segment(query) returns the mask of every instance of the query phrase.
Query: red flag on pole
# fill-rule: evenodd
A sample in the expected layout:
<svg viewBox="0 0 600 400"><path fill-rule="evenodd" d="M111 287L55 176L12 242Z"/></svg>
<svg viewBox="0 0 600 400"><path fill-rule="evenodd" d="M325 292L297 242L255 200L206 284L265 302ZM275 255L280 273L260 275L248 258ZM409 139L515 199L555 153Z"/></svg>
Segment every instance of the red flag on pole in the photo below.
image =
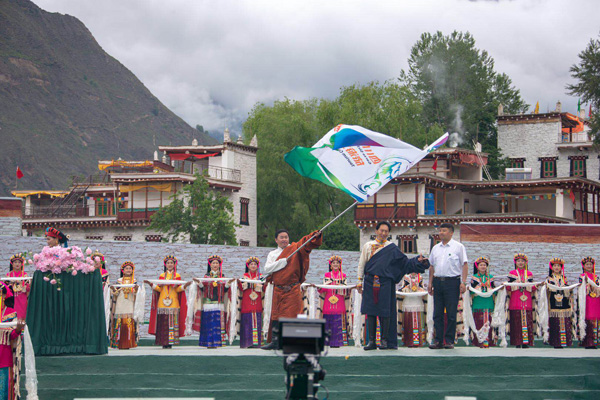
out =
<svg viewBox="0 0 600 400"><path fill-rule="evenodd" d="M17 179L21 179L24 175L23 173L17 165L16 175Z"/></svg>
<svg viewBox="0 0 600 400"><path fill-rule="evenodd" d="M436 157L433 164L432 168L435 172L437 169L438 158Z"/></svg>
<svg viewBox="0 0 600 400"><path fill-rule="evenodd" d="M574 190L569 190L569 196L571 200L573 203L574 205L576 201L575 195L573 191Z"/></svg>

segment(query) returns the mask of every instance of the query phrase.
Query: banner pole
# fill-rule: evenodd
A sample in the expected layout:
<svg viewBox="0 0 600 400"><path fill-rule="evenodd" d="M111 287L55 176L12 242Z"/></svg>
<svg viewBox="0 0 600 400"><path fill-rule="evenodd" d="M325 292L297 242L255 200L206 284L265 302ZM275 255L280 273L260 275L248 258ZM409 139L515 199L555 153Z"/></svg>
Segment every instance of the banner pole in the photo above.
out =
<svg viewBox="0 0 600 400"><path fill-rule="evenodd" d="M319 230L317 234L314 235L301 246L297 249L289 256L285 259L288 260L295 254L305 246L313 239L320 234L330 225L352 208L358 203L358 200L357 200L341 213L339 214L325 225L324 227Z"/></svg>

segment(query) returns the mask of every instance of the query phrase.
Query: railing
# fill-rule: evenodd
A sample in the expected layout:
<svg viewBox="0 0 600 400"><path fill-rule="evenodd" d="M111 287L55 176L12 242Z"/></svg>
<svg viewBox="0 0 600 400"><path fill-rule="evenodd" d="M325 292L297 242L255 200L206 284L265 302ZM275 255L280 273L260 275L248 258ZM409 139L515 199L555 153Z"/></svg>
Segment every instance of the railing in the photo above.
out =
<svg viewBox="0 0 600 400"><path fill-rule="evenodd" d="M416 203L384 203L380 204L360 204L355 207L355 221L369 221L395 219L407 219L416 218L417 212L417 207Z"/></svg>
<svg viewBox="0 0 600 400"><path fill-rule="evenodd" d="M99 173L94 175L86 176L77 176L75 175L71 176L71 187L84 186L92 186L113 185L110 179L110 175L106 173Z"/></svg>
<svg viewBox="0 0 600 400"><path fill-rule="evenodd" d="M92 206L75 205L65 213L58 215L56 213L56 207L50 206L32 206L23 208L23 219L60 219L69 218L90 217L91 210L95 210L96 209ZM106 217L111 215L93 215L92 217Z"/></svg>
<svg viewBox="0 0 600 400"><path fill-rule="evenodd" d="M211 166L196 166L198 172L206 177L218 180L228 181L237 183L241 183L241 171L239 170L221 167Z"/></svg>
<svg viewBox="0 0 600 400"><path fill-rule="evenodd" d="M592 141L592 140L589 136L587 131L584 132L568 133L563 132L559 134L559 144L564 143L587 143Z"/></svg>
<svg viewBox="0 0 600 400"><path fill-rule="evenodd" d="M118 210L117 217L118 221L127 220L149 220L153 214L155 214L160 208L134 208L133 210L129 208L123 209L123 208Z"/></svg>
<svg viewBox="0 0 600 400"><path fill-rule="evenodd" d="M575 210L574 211L576 223L581 224L599 224L600 222L600 214L587 211Z"/></svg>

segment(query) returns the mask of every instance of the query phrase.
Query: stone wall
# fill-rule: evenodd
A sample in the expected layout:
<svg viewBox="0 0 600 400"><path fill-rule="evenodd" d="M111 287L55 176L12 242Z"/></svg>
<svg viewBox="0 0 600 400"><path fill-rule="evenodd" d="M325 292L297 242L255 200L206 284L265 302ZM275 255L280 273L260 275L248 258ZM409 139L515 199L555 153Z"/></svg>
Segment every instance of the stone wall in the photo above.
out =
<svg viewBox="0 0 600 400"><path fill-rule="evenodd" d="M21 236L22 232L21 225L22 227L22 222L21 218L15 217L0 217L0 236Z"/></svg>
<svg viewBox="0 0 600 400"><path fill-rule="evenodd" d="M15 236L22 236L22 199L13 197L0 197L0 235Z"/></svg>

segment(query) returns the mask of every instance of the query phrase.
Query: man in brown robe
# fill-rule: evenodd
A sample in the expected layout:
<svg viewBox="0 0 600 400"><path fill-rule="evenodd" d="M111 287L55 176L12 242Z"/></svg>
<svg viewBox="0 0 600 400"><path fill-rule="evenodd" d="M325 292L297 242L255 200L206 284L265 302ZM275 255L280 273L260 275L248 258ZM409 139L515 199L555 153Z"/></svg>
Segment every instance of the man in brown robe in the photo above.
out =
<svg viewBox="0 0 600 400"><path fill-rule="evenodd" d="M289 233L285 230L276 231L275 240L279 248L269 253L263 272L269 275L266 281L274 284L272 301L270 329L268 339L271 343L262 348L268 350L275 349L276 345L271 341L273 324L283 317L294 318L302 312L302 295L300 286L304 281L310 265L309 255L312 250L319 247L322 243L322 234L318 231L313 232L295 243L289 244ZM308 243L287 260L287 258L308 241Z"/></svg>

